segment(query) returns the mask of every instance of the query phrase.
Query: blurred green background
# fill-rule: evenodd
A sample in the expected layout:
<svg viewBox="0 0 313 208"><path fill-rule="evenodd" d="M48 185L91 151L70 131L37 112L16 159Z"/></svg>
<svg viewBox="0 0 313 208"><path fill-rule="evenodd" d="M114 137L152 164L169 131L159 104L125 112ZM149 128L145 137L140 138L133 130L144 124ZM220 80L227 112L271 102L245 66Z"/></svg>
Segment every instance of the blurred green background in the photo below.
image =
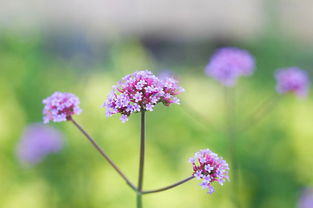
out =
<svg viewBox="0 0 313 208"><path fill-rule="evenodd" d="M122 124L116 116L106 119L104 111L101 107L113 85L123 76L138 70L149 69L156 74L166 71L172 71L186 91L180 95L181 105L173 105L168 108L159 104L153 113L147 113L147 147L144 188L151 189L167 185L189 176L193 172L187 159L200 149L209 148L229 161L228 144L224 131L218 131L202 118L206 118L215 125L223 129L225 125L225 110L223 88L211 78L204 76L204 68L215 49L224 46L236 46L247 49L256 57L257 67L255 74L247 78L241 78L236 88L237 102L237 125L243 124L248 115L264 100L276 93L273 74L277 68L289 66L299 66L310 73L313 66L313 46L308 38L286 34L275 17L276 10L270 10L273 22L265 24L261 32L240 36L218 29L218 36L198 35L175 39L175 35L122 32L114 38L107 38L99 32L97 39L79 27L65 27L61 26L57 29L46 29L27 26L28 32L11 27L9 23L1 27L0 40L0 208L60 208L135 207L135 194L100 156L74 126L68 122L49 124L60 130L66 136L65 147L61 152L49 156L38 165L31 167L21 165L16 155L16 149L26 125L42 121L42 99L51 95L54 91L71 92L80 97L83 113L75 118L101 145L132 181L136 182L139 152L139 114L133 115L126 124ZM241 181L239 196L243 207L272 208L282 207L287 208L297 207L297 203L303 189L313 185L313 131L311 126L313 120L312 95L301 101L292 96L281 96L277 105L247 131L239 135L237 139ZM216 186L217 190L213 195L207 195L201 188L195 179L183 185L165 192L143 196L145 208L174 207L187 208L200 207L232 208L231 183L227 183L222 187Z"/></svg>

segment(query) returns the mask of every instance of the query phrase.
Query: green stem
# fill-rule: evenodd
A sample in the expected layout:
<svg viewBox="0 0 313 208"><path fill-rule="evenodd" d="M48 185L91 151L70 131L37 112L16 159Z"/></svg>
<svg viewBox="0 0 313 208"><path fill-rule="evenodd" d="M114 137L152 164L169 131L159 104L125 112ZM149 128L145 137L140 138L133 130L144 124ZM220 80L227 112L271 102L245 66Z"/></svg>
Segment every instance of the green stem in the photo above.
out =
<svg viewBox="0 0 313 208"><path fill-rule="evenodd" d="M233 87L232 89L225 87L225 91L226 121L226 132L229 144L229 152L231 160L232 170L233 174L232 175L232 199L235 205L235 207L240 207L239 194L240 194L239 185L239 162L237 156L237 147L236 128L235 121L236 117L235 106L236 106L235 93Z"/></svg>
<svg viewBox="0 0 313 208"><path fill-rule="evenodd" d="M239 129L239 132L242 133L257 125L263 119L276 107L276 103L277 104L280 97L279 95L275 94L274 94L260 104L250 115L246 120L246 121L242 127L242 128Z"/></svg>
<svg viewBox="0 0 313 208"><path fill-rule="evenodd" d="M116 171L125 181L133 190L137 192L137 189L132 183L126 176L118 167L104 151L96 142L79 124L72 118L70 117L68 120L72 122L85 136L91 143L96 149L109 163Z"/></svg>
<svg viewBox="0 0 313 208"><path fill-rule="evenodd" d="M143 191L142 190L142 194L147 194L160 192L168 190L180 185L187 182L195 177L193 176L191 176L187 178L173 184L165 187L153 190Z"/></svg>
<svg viewBox="0 0 313 208"><path fill-rule="evenodd" d="M183 102L185 103L183 107L183 112L189 116L196 122L202 126L205 130L207 130L209 129L214 131L218 133L223 132L221 131L222 129L218 127L220 126L215 126L211 120L206 116L205 116L197 111L198 110L194 110L194 109L190 104L189 106L188 102Z"/></svg>
<svg viewBox="0 0 313 208"><path fill-rule="evenodd" d="M142 208L142 192L144 172L144 168L145 150L145 111L142 111L141 114L141 129L140 144L140 148L139 167L138 184L137 203L137 208Z"/></svg>
<svg viewBox="0 0 313 208"><path fill-rule="evenodd" d="M142 194L141 193L137 193L136 202L136 207L138 208L142 208Z"/></svg>

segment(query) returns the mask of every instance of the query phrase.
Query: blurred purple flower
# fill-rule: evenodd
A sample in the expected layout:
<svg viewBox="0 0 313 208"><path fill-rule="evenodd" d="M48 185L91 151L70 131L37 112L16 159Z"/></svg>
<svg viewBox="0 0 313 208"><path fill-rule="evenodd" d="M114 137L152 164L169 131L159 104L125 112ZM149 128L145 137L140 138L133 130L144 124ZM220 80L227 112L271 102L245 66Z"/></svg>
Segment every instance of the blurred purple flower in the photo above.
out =
<svg viewBox="0 0 313 208"><path fill-rule="evenodd" d="M55 92L49 97L43 100L44 108L43 112L44 116L44 123L49 123L49 121L60 122L68 120L72 115L76 114L80 114L82 110L81 110L79 106L80 102L78 97L73 94L69 93Z"/></svg>
<svg viewBox="0 0 313 208"><path fill-rule="evenodd" d="M41 124L32 124L25 129L17 147L17 154L20 161L24 164L34 165L40 162L48 155L52 153L56 153L62 149L64 145L64 142L62 134L54 128L52 127Z"/></svg>
<svg viewBox="0 0 313 208"><path fill-rule="evenodd" d="M190 158L189 161L192 165L193 169L193 176L198 179L202 179L202 181L200 185L203 189L207 189L209 194L211 194L215 191L212 185L214 181L218 182L221 186L226 181L224 180L229 180L228 172L229 170L228 163L221 157L217 157L219 156L208 149L203 149L205 150L199 150L201 151L195 153L194 157Z"/></svg>
<svg viewBox="0 0 313 208"><path fill-rule="evenodd" d="M113 89L109 95L107 100L102 107L106 107L107 113L105 114L109 117L115 114L121 113L120 118L122 122L126 122L131 114L142 111L152 111L156 104L161 102L165 105L168 106L173 103L179 104L179 100L176 96L185 90L179 86L178 87L178 82L174 78L168 77L159 78L152 74L152 72L147 70L143 71L138 71L132 74L127 75L119 81L117 85L113 86Z"/></svg>
<svg viewBox="0 0 313 208"><path fill-rule="evenodd" d="M247 76L251 75L254 71L255 65L255 60L253 56L249 52L245 50L233 47L227 47L225 48L218 49L212 57L208 65L206 66L205 71L207 75L212 77L220 82L224 85L230 87L235 85L237 80L241 76Z"/></svg>
<svg viewBox="0 0 313 208"><path fill-rule="evenodd" d="M160 80L161 79L164 79L170 77L176 79L176 77L174 75L173 71L166 69L165 70L161 70L158 76Z"/></svg>
<svg viewBox="0 0 313 208"><path fill-rule="evenodd" d="M289 67L291 68L286 68L278 70L275 75L277 82L276 88L278 92L279 93L283 94L288 93L294 93L296 96L301 97L306 97L308 93L310 81L309 80L307 73L301 69L297 67Z"/></svg>
<svg viewBox="0 0 313 208"><path fill-rule="evenodd" d="M298 208L312 208L313 206L313 188L308 188L304 190L299 200L298 204Z"/></svg>

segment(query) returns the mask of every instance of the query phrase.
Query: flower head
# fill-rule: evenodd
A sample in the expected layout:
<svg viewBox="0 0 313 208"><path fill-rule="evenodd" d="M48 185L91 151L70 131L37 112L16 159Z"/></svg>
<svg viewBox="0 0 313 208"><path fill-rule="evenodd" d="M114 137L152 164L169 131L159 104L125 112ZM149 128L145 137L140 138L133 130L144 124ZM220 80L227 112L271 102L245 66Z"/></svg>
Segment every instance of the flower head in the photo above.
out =
<svg viewBox="0 0 313 208"><path fill-rule="evenodd" d="M190 158L189 161L192 165L193 169L193 176L198 179L203 181L199 184L203 189L207 189L209 194L211 194L215 191L212 185L212 183L216 181L217 182L221 185L227 180L229 180L229 178L228 174L229 168L227 162L217 155L208 149L203 149L205 150L199 150L201 151L195 153L194 157Z"/></svg>
<svg viewBox="0 0 313 208"><path fill-rule="evenodd" d="M307 96L309 88L309 79L307 73L299 68L295 67L291 67L289 68L281 69L276 72L275 77L277 81L276 90L277 88L278 93L284 94L289 92L294 94L299 97L303 97Z"/></svg>
<svg viewBox="0 0 313 208"><path fill-rule="evenodd" d="M235 86L237 79L241 76L248 76L252 74L254 70L255 66L255 60L253 56L247 51L242 49L231 47L224 48L218 49L216 53L212 57L208 65L206 66L205 71L207 75L212 77L220 82L226 86Z"/></svg>
<svg viewBox="0 0 313 208"><path fill-rule="evenodd" d="M63 141L63 137L61 133L52 127L41 124L32 124L26 128L17 147L17 155L19 159L23 164L27 164L34 165L40 162L48 155L60 151L63 147L64 142Z"/></svg>
<svg viewBox="0 0 313 208"><path fill-rule="evenodd" d="M174 79L170 77L165 77L161 79L152 74L152 72L147 70L143 71L138 71L132 74L127 75L119 81L117 85L113 86L113 89L109 95L107 100L103 105L107 110L107 117L120 113L122 122L126 122L129 116L133 113L144 111L153 111L156 104L161 102L165 105L168 106L173 103L179 104L179 99L175 96L182 92L183 92L183 88L178 86L178 82Z"/></svg>
<svg viewBox="0 0 313 208"><path fill-rule="evenodd" d="M312 208L313 206L313 188L306 188L302 193L300 199L298 203L298 208Z"/></svg>
<svg viewBox="0 0 313 208"><path fill-rule="evenodd" d="M68 120L72 115L76 114L80 114L82 110L79 106L80 102L78 97L70 93L55 92L49 97L43 100L44 108L43 112L44 116L44 123L49 123L49 121L58 122L60 122Z"/></svg>

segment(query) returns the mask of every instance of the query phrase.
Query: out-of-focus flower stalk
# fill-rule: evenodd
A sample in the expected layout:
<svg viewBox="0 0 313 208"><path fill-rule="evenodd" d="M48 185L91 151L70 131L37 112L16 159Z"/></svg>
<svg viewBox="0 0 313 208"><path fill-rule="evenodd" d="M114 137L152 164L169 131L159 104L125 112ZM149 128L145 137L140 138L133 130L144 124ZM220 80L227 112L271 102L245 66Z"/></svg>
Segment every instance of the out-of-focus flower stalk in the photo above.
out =
<svg viewBox="0 0 313 208"><path fill-rule="evenodd" d="M276 94L273 94L266 99L249 115L245 120L241 126L237 133L243 133L256 126L257 125L264 119L275 109L278 104L280 96Z"/></svg>
<svg viewBox="0 0 313 208"><path fill-rule="evenodd" d="M184 106L183 113L184 113L191 117L194 121L202 126L206 130L208 130L209 129L219 133L223 131L222 130L220 127L220 126L213 124L215 123L206 116L202 114L195 110L194 109L191 105L187 104L186 103L188 102L184 102L183 108Z"/></svg>
<svg viewBox="0 0 313 208"><path fill-rule="evenodd" d="M240 133L246 131L258 123L273 111L276 106L278 102L280 97L279 95L292 94L298 98L307 98L309 90L310 82L307 72L297 67L290 67L288 68L284 68L280 69L275 73L276 85L276 91L280 94L278 95L275 93L259 105L256 109L248 118L240 130Z"/></svg>
<svg viewBox="0 0 313 208"><path fill-rule="evenodd" d="M235 88L224 87L225 107L225 115L226 113L225 120L225 133L228 140L229 151L229 155L231 160L232 178L232 199L235 205L235 207L240 207L240 201L238 196L240 195L239 182L239 163L237 155L237 144L238 144L236 120L236 101Z"/></svg>

